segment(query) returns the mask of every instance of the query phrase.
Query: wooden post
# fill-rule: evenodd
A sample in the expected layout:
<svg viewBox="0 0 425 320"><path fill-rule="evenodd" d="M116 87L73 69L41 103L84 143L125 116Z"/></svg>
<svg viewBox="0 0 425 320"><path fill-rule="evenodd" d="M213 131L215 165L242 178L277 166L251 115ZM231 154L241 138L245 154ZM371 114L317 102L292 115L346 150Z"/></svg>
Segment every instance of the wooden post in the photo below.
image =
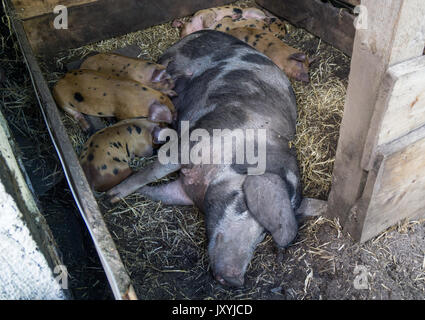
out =
<svg viewBox="0 0 425 320"><path fill-rule="evenodd" d="M376 189L374 184L377 179L371 179L372 175L382 174L380 164L384 162L383 156L370 159L371 149L365 148L369 133L379 94L378 94L389 66L405 61L412 58L421 56L425 39L425 2L421 0L386 0L382 1L362 0L362 4L367 10L367 28L363 30L357 30L355 38L348 89L333 175L333 182L328 204L328 215L332 217L339 217L341 225L356 239L364 241L380 232L386 224L375 224L375 230L370 230L367 235L363 234L366 221L370 221L371 216L366 219L370 202L364 199L372 199L371 193ZM380 131L375 129L375 133L371 132L368 140L372 140L372 136ZM376 166L364 166L365 162L374 164ZM362 163L362 158L368 159Z"/></svg>

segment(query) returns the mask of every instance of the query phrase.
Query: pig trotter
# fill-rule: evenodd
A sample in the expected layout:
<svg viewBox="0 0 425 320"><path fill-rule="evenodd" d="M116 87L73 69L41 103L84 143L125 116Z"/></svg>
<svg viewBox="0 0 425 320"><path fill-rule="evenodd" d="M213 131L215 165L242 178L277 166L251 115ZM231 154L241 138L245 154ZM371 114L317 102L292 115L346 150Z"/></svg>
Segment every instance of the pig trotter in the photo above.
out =
<svg viewBox="0 0 425 320"><path fill-rule="evenodd" d="M187 195L183 188L181 179L180 179L164 185L153 187L145 186L136 191L139 193L149 198L154 201L160 201L164 204L169 205L194 205L193 201Z"/></svg>
<svg viewBox="0 0 425 320"><path fill-rule="evenodd" d="M173 165L175 164L162 165L158 160L156 161L140 171L134 174L117 186L108 191L107 195L111 203L115 203L138 190L140 188L148 184L156 181L170 174L179 170L180 166L179 164Z"/></svg>

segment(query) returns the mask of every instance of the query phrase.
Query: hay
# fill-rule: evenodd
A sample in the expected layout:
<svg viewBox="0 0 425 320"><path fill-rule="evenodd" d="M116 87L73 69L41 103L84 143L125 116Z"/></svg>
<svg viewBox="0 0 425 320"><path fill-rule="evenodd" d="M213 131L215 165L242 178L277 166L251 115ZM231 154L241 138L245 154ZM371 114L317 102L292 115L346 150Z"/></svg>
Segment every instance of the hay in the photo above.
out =
<svg viewBox="0 0 425 320"><path fill-rule="evenodd" d="M241 289L224 288L215 282L210 273L204 218L197 208L166 206L132 194L117 205L110 206L100 193L98 197L100 207L138 295L142 299L253 299L364 298L373 296L373 291L357 291L352 288L352 276L354 261L364 263L374 270L383 269L367 252L379 251L392 238L398 238L400 230L414 229L419 230L420 222L385 233L376 242L362 248L348 237L343 237L338 220L329 220L322 217L313 219L302 225L296 242L283 252L277 251L269 235L257 248L246 275L246 287ZM291 33L284 37L285 42L319 58L311 67L311 84L293 82L298 104L297 137L295 141L303 183L303 196L326 199L330 189L332 171L347 86L350 59L341 52L323 43L306 31L289 26ZM92 52L107 52L136 43L142 50L141 58L154 61L170 46L178 40L178 30L167 23L121 37L69 51L58 58L57 67L85 56ZM64 115L63 119L77 153L87 138L72 118ZM424 293L424 284L418 280L412 292ZM47 75L52 85L61 73L51 73ZM385 281L385 288L397 288L398 282ZM394 257L383 252L381 259L385 264ZM135 167L142 168L151 158L136 162ZM379 293L383 298L387 289L380 287ZM253 1L239 1L244 5L251 5ZM420 280L424 273L419 272L414 276Z"/></svg>

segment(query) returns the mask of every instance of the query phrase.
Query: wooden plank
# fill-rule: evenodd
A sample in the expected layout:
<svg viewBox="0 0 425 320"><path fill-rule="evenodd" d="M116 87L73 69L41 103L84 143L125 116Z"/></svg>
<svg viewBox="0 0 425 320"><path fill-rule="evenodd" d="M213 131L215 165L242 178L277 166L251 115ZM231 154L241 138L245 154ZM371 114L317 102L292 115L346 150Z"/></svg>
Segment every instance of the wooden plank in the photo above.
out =
<svg viewBox="0 0 425 320"><path fill-rule="evenodd" d="M351 219L350 211L356 202L363 195L368 172L361 165L362 155L378 96L378 92L389 65L401 62L407 59L420 56L419 46L414 45L414 41L421 41L422 22L414 25L408 22L409 18L417 20L424 17L416 14L425 4L422 0L387 0L378 2L371 0L363 0L362 4L368 8L368 28L364 30L357 30L355 40L348 88L333 174L333 183L328 202L328 215L332 217L339 217L341 225L356 239L360 239L366 212L361 210L356 215L356 219Z"/></svg>
<svg viewBox="0 0 425 320"><path fill-rule="evenodd" d="M377 147L395 140L420 127L425 125L425 56L420 57L398 64L389 69L381 87L368 135L362 161L362 165L368 170L372 167Z"/></svg>
<svg viewBox="0 0 425 320"><path fill-rule="evenodd" d="M362 242L368 240L403 219L410 218L425 218L425 176L424 172L425 154L425 125L400 139L380 147L378 153L375 163L374 174L369 175L366 189L371 188L371 192L366 193L360 200L365 208L366 214L363 225L362 234L360 240Z"/></svg>
<svg viewBox="0 0 425 320"><path fill-rule="evenodd" d="M355 33L354 22L355 17L345 10L341 10L319 0L255 0L258 4L274 14L283 18L297 26L304 28L313 34L344 52L351 57Z"/></svg>
<svg viewBox="0 0 425 320"><path fill-rule="evenodd" d="M56 105L36 59L32 51L21 22L13 18L12 24L23 53L39 102L40 108L53 143L55 147L62 165L71 191L82 216L90 233L114 295L116 299L137 299L129 277L110 234L104 221L95 199L87 181L61 119L59 111ZM11 9L10 2L6 1L8 13Z"/></svg>
<svg viewBox="0 0 425 320"><path fill-rule="evenodd" d="M341 0L341 1L349 4L353 6L357 6L361 4L361 0Z"/></svg>
<svg viewBox="0 0 425 320"><path fill-rule="evenodd" d="M56 6L61 5L65 6L68 8L79 5L94 2L98 0L11 0L15 8L15 11L20 19L26 19L46 14L51 14Z"/></svg>
<svg viewBox="0 0 425 320"><path fill-rule="evenodd" d="M36 202L37 200L33 193L32 187L23 163L19 149L11 133L7 122L3 114L0 109L0 160L1 164L0 171L5 179L7 171L9 176L9 182L11 189L7 190L14 198L18 205L19 209L23 216L32 236L46 260L52 270L56 267L63 264L59 250L52 233L44 217L39 210ZM2 214L4 209L2 208Z"/></svg>
<svg viewBox="0 0 425 320"><path fill-rule="evenodd" d="M204 8L227 4L233 2L228 0L176 0L172 2L168 0L119 0L99 0L88 4L69 8L68 13L69 29L56 30L53 25L55 15L51 14L38 17L24 21L24 27L33 49L36 54L52 55L59 51L83 46L90 43L107 39L139 30L155 25L167 22L175 18L184 17Z"/></svg>

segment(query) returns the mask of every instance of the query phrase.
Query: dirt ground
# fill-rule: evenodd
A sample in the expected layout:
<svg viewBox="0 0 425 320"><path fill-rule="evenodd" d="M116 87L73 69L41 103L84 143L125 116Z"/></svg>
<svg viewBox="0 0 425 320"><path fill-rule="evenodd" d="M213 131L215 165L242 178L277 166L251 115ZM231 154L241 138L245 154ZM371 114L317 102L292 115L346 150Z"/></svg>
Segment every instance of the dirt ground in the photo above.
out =
<svg viewBox="0 0 425 320"><path fill-rule="evenodd" d="M206 249L207 244L203 215L196 208L167 206L133 195L111 208L99 195L99 205L140 299L262 299L285 300L320 299L425 299L425 221L403 222L364 244L358 244L342 231L338 221L321 217L310 219L302 224L296 241L283 252L277 252L270 235L259 245L247 270L245 287L241 289L224 288L212 279ZM316 158L315 142L299 151L299 159L303 175L304 195L326 199L328 194L331 175L349 70L350 59L308 33L294 31L283 39L291 45L301 48L311 56L318 55L319 59L312 67L312 83L308 85L294 84L300 110L298 125L300 136L305 136L307 140L323 140L321 135L326 136L325 143L319 147L327 151L320 154L323 159ZM73 267L74 282L70 283L78 298L98 299L111 297L104 276L86 231L78 218L66 182L61 178L58 183L47 189L40 198L47 211L48 220L57 237L66 239L61 240L64 256ZM44 178L55 172L62 175L41 119L39 112L30 112L29 117L34 120L34 127L45 136L42 146L44 157L50 160L41 165L45 170ZM22 62L8 60L16 69L13 74L14 86L31 92L29 80ZM4 104L6 92L2 87L3 108L13 122L19 109ZM59 222L62 216L56 216L64 208L74 208L66 215L71 221L64 229ZM326 103L331 95L339 95L331 100L336 108L326 108ZM29 106L37 108L33 94L29 93ZM76 56L87 53L85 49L73 54ZM315 97L316 105L312 105L310 96ZM64 199L48 203L52 199L59 199L64 195ZM303 130L313 126L317 131ZM143 41L135 41L143 48ZM5 60L0 60L1 64L7 66ZM100 49L95 46L87 51ZM29 133L24 140L31 139ZM56 72L63 72L58 66ZM332 126L332 132L326 132Z"/></svg>
<svg viewBox="0 0 425 320"><path fill-rule="evenodd" d="M157 216L149 207L129 205L121 208L120 214L109 213L106 218L113 233L123 259L133 279L141 279L134 284L139 297L150 299L347 299L425 299L425 226L423 222L402 223L376 238L360 246L343 232L337 222L320 217L307 221L301 226L299 234L294 244L280 254L269 235L257 248L246 275L246 284L244 289L227 289L216 283L209 272L203 217L199 211L193 208L163 206L158 203L156 210L164 213ZM135 226L130 230L124 226ZM130 197L129 202L138 200Z"/></svg>

